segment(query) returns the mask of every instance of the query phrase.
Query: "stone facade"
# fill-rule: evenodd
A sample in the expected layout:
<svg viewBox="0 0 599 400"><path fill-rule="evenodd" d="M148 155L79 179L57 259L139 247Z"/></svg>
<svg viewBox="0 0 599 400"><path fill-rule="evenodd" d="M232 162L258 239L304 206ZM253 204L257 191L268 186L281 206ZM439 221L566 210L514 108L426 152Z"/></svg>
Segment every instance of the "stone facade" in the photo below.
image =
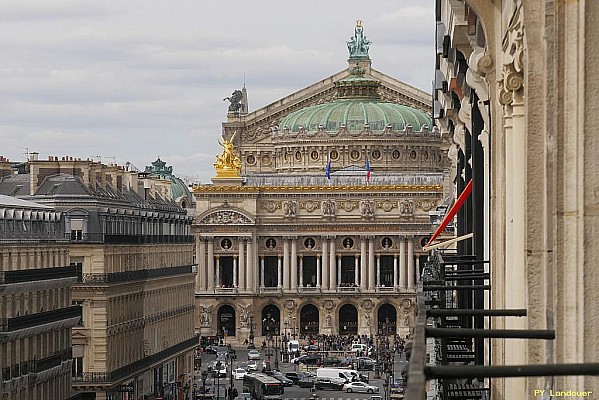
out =
<svg viewBox="0 0 599 400"><path fill-rule="evenodd" d="M73 330L73 386L76 392L95 392L96 399L121 399L125 390L135 397L169 395L174 383L190 383L194 349L197 344L193 326L194 306L194 280L193 239L190 233L191 219L172 197L172 180L128 170L122 167L66 157L59 159L51 157L47 160L31 160L15 167L18 173L7 176L0 181L0 192L10 192L52 206L64 214L64 237L69 240L70 264L79 270L81 280L73 286L72 301L83 308L83 322Z"/></svg>
<svg viewBox="0 0 599 400"><path fill-rule="evenodd" d="M555 329L555 341L495 340L491 341L491 365L505 365L597 362L597 353L587 351L597 347L598 306L594 288L599 284L594 264L599 250L595 234L598 228L596 188L599 182L597 170L598 139L593 130L599 117L596 96L599 78L591 72L597 65L597 50L599 6L596 2L509 0L490 2L483 0L450 1L442 1L437 11L439 62L435 113L442 131L450 136L454 143L450 155L465 151L464 133L475 135L473 145L482 147L481 175L484 186L479 207L484 207L485 216L475 235L482 239L484 259L490 261L493 290L490 308L527 308L528 318L494 318L494 328L527 329ZM570 376L562 377L521 378L492 381L493 396L499 399L529 398L535 389L599 391L599 383L595 377Z"/></svg>
<svg viewBox="0 0 599 400"><path fill-rule="evenodd" d="M4 400L23 399L40 400L51 399L65 399L71 396L71 328L79 324L81 317L81 308L71 304L72 285L77 281L77 274L74 268L69 267L69 247L64 235L64 215L49 207L0 194L0 366L2 373L0 384L0 394Z"/></svg>
<svg viewBox="0 0 599 400"><path fill-rule="evenodd" d="M429 213L442 205L448 195L444 191L449 163L445 138L431 124L428 94L373 69L365 46L359 56L350 55L348 68L251 113L230 113L223 127L224 136L231 138L242 164L239 179L214 178L213 184L196 186L193 191L196 201L194 228L198 274L196 278L196 331L205 336L228 334L241 342L247 339L252 327L255 337L276 334L298 337L320 334L362 335L391 334L408 335L413 321L415 288L424 254L421 246L432 230ZM376 122L376 116L386 114L384 122Z"/></svg>

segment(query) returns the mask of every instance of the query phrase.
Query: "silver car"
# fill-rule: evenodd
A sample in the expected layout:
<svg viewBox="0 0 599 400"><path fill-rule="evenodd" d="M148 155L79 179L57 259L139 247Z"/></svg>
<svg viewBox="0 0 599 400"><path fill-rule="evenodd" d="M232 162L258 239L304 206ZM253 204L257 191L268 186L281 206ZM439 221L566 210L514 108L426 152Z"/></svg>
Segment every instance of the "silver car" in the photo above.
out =
<svg viewBox="0 0 599 400"><path fill-rule="evenodd" d="M378 393L379 389L379 388L375 386L369 385L363 382L351 382L344 385L343 390L349 393L354 392L374 393Z"/></svg>
<svg viewBox="0 0 599 400"><path fill-rule="evenodd" d="M255 350L250 350L248 353L248 360L259 360L261 356L259 351Z"/></svg>

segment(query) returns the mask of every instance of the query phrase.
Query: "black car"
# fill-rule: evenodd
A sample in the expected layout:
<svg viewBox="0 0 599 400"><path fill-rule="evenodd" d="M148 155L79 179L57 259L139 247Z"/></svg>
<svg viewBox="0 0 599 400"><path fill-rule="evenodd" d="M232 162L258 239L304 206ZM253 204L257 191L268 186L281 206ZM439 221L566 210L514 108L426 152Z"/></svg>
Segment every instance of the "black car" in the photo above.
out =
<svg viewBox="0 0 599 400"><path fill-rule="evenodd" d="M285 377L291 380L297 385L300 380L306 379L310 377L314 377L314 374L307 372L287 372L286 374L285 372Z"/></svg>
<svg viewBox="0 0 599 400"><path fill-rule="evenodd" d="M308 345L304 347L305 351L310 352L315 352L320 351L320 349L318 345L314 345Z"/></svg>
<svg viewBox="0 0 599 400"><path fill-rule="evenodd" d="M321 359L321 355L317 354L308 354L310 355L305 355L301 356L294 361L297 365L299 363L309 365L316 365Z"/></svg>
<svg viewBox="0 0 599 400"><path fill-rule="evenodd" d="M301 388L312 388L316 379L316 378L312 376L309 376L305 377L301 378L303 379L298 380L297 385Z"/></svg>
<svg viewBox="0 0 599 400"><path fill-rule="evenodd" d="M340 382L341 381L337 382L330 379L324 378L317 378L315 382L315 389L318 390L342 390L344 385L344 383Z"/></svg>
<svg viewBox="0 0 599 400"><path fill-rule="evenodd" d="M271 376L278 380L285 386L291 386L295 383L290 379L288 378L280 372L278 371L267 371L266 374Z"/></svg>
<svg viewBox="0 0 599 400"><path fill-rule="evenodd" d="M334 357L325 357L321 362L323 367L339 367L342 362L342 360Z"/></svg>

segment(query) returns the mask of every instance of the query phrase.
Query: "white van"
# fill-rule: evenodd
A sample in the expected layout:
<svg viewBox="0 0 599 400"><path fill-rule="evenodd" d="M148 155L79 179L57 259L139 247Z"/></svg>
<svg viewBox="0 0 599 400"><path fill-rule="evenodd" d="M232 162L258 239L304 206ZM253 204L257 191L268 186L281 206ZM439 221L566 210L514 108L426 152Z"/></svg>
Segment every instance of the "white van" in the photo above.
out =
<svg viewBox="0 0 599 400"><path fill-rule="evenodd" d="M365 354L369 353L368 352L368 347L366 344L362 344L356 343L357 344L352 344L352 346L350 350L350 352L356 352L354 353L362 352Z"/></svg>
<svg viewBox="0 0 599 400"><path fill-rule="evenodd" d="M290 340L287 344L287 349L288 353L294 353L299 352L300 348L300 346L299 341L295 340Z"/></svg>
<svg viewBox="0 0 599 400"><path fill-rule="evenodd" d="M359 375L357 371L348 369L340 368L319 368L316 370L318 378L334 378L343 380L346 383L354 381L359 381Z"/></svg>

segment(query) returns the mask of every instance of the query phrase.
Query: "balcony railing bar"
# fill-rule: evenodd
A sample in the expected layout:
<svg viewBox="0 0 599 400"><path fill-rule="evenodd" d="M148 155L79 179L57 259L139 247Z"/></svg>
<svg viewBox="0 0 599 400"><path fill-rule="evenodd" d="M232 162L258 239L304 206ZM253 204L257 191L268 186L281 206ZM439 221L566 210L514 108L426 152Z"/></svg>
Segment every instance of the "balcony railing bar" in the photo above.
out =
<svg viewBox="0 0 599 400"><path fill-rule="evenodd" d="M431 317L452 316L472 316L476 315L491 316L517 316L519 317L527 315L527 309L497 309L491 310L469 309L430 309L426 310L427 316Z"/></svg>
<svg viewBox="0 0 599 400"><path fill-rule="evenodd" d="M555 339L555 330L535 330L497 329L470 329L440 328L434 328L426 327L425 332L428 337L450 337L495 338L531 339L544 339L551 340Z"/></svg>

